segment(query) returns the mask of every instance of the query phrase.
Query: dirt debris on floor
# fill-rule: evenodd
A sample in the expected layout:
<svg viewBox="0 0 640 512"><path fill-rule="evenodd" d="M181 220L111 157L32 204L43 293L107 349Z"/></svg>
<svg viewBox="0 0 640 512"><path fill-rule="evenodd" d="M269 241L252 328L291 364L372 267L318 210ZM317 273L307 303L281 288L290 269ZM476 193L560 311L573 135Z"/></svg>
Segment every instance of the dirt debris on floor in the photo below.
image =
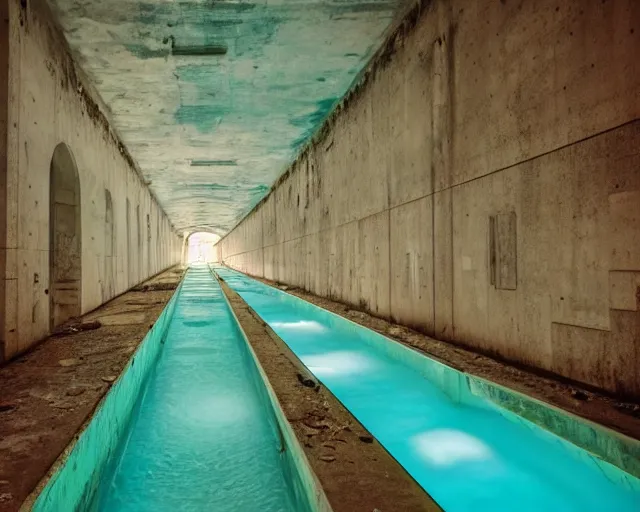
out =
<svg viewBox="0 0 640 512"><path fill-rule="evenodd" d="M222 287L265 372L298 439L335 512L401 511L405 512L440 511L439 507L411 477L397 461L392 457L324 386L320 385L284 343L251 309L238 294L233 291L221 280Z"/></svg>
<svg viewBox="0 0 640 512"><path fill-rule="evenodd" d="M147 281L145 291L129 291L79 319L66 324L53 335L25 354L0 367L0 512L15 511L43 477L83 424L92 414L100 399L104 396L144 337L157 319L182 278L183 270L175 267ZM164 288L154 289L156 284L162 284Z"/></svg>
<svg viewBox="0 0 640 512"><path fill-rule="evenodd" d="M401 325L396 324L361 311L352 306L312 294L299 288L261 278L253 277L257 280L280 289L413 348L456 369L488 380L555 406L586 419L605 426L631 437L640 440L640 404L623 401L590 389L527 369L522 369L447 342L440 341Z"/></svg>

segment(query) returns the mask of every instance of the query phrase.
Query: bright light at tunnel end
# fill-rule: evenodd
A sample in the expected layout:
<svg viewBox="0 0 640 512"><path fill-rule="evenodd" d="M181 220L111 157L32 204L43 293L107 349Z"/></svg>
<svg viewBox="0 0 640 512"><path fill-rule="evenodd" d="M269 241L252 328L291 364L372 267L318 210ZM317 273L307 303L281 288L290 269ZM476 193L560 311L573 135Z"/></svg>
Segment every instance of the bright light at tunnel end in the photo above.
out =
<svg viewBox="0 0 640 512"><path fill-rule="evenodd" d="M214 248L215 244L220 240L220 236L212 233L204 232L194 232L188 236L188 242L187 263L190 265L197 263L209 263L217 261L216 252Z"/></svg>

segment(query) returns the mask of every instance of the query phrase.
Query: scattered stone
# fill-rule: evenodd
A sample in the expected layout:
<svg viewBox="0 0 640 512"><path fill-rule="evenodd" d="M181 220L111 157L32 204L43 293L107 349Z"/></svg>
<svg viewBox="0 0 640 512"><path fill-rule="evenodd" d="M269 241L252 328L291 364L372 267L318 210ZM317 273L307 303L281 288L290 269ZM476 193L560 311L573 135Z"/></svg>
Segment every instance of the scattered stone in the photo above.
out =
<svg viewBox="0 0 640 512"><path fill-rule="evenodd" d="M330 449L335 451L336 449L337 448L333 445L327 442L325 443L323 443L322 446Z"/></svg>
<svg viewBox="0 0 640 512"><path fill-rule="evenodd" d="M298 380L302 385L311 388L315 388L316 384L313 380L308 377L301 375L303 374L297 373L297 376Z"/></svg>
<svg viewBox="0 0 640 512"><path fill-rule="evenodd" d="M85 388L80 386L72 386L67 390L66 394L69 396L78 396L85 392Z"/></svg>
<svg viewBox="0 0 640 512"><path fill-rule="evenodd" d="M97 320L85 322L76 322L57 327L53 334L57 336L68 335L73 334L84 331L97 329L101 327L102 323Z"/></svg>
<svg viewBox="0 0 640 512"><path fill-rule="evenodd" d="M614 407L623 413L628 414L634 417L640 418L640 405L627 403L617 402L619 403L614 403Z"/></svg>
<svg viewBox="0 0 640 512"><path fill-rule="evenodd" d="M133 288L132 287L132 291L141 292L156 291L160 291L173 290L177 288L177 283L156 283L154 284L149 284L139 285Z"/></svg>
<svg viewBox="0 0 640 512"><path fill-rule="evenodd" d="M10 501L13 500L13 495L10 493L1 493L0 496L0 503L5 503Z"/></svg>
<svg viewBox="0 0 640 512"><path fill-rule="evenodd" d="M332 462L336 460L336 457L331 455L323 455L318 458L321 460L327 462Z"/></svg>
<svg viewBox="0 0 640 512"><path fill-rule="evenodd" d="M401 327L397 326L390 326L387 332L391 336L396 337L400 337L404 332L404 331Z"/></svg>
<svg viewBox="0 0 640 512"><path fill-rule="evenodd" d="M58 409L73 411L74 409L73 405L68 403L50 403L51 407Z"/></svg>
<svg viewBox="0 0 640 512"><path fill-rule="evenodd" d="M0 412L8 412L13 410L17 407L13 404L7 403L0 403Z"/></svg>
<svg viewBox="0 0 640 512"><path fill-rule="evenodd" d="M79 359L73 358L69 358L67 359L62 359L58 361L58 364L63 367L69 367L74 366L80 364L80 363Z"/></svg>
<svg viewBox="0 0 640 512"><path fill-rule="evenodd" d="M8 480L0 480L0 485L7 485L11 482Z"/></svg>
<svg viewBox="0 0 640 512"><path fill-rule="evenodd" d="M350 311L347 311L347 316L360 320L362 322L370 316L361 311L352 310L348 310Z"/></svg>
<svg viewBox="0 0 640 512"><path fill-rule="evenodd" d="M571 392L571 396L576 399L579 400L586 400L588 399L588 395L582 391L578 390L572 390Z"/></svg>
<svg viewBox="0 0 640 512"><path fill-rule="evenodd" d="M373 443L373 437L366 435L362 435L360 436L359 437L360 441L368 444Z"/></svg>
<svg viewBox="0 0 640 512"><path fill-rule="evenodd" d="M118 377L114 375L110 375L108 376L103 376L102 375L101 380L108 383L114 383L117 378Z"/></svg>
<svg viewBox="0 0 640 512"><path fill-rule="evenodd" d="M286 285L282 285L281 287L280 285L280 289L284 291L287 291L289 288L290 287Z"/></svg>
<svg viewBox="0 0 640 512"><path fill-rule="evenodd" d="M320 430L327 429L331 426L325 421L315 421L312 419L308 418L301 421L306 426L313 429Z"/></svg>
<svg viewBox="0 0 640 512"><path fill-rule="evenodd" d="M98 320L94 320L92 321L80 323L79 330L84 331L90 330L94 330L100 328L102 325L100 321Z"/></svg>

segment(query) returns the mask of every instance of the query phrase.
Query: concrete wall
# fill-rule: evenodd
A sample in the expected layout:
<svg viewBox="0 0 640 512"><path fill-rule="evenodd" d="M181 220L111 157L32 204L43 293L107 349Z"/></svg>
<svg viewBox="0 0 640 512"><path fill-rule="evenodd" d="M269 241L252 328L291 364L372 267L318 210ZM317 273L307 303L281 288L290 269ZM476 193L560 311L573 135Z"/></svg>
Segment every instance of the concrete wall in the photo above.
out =
<svg viewBox="0 0 640 512"><path fill-rule="evenodd" d="M50 318L50 236L49 232L50 166L54 150L59 143L65 143L72 152L79 173L81 226L81 312L89 311L148 277L179 261L180 241L173 231L167 218L137 173L130 156L108 124L98 100L72 62L67 46L44 0L8 0L8 28L6 20L7 1L0 8L0 93L0 128L7 103L4 99L8 90L8 135L1 137L8 150L0 152L2 177L1 231L3 280L0 295L3 301L0 357L11 358L48 334ZM135 218L127 231L126 200L140 212L140 222ZM130 257L127 253L128 240L134 245ZM107 206L109 194L111 198L110 214Z"/></svg>
<svg viewBox="0 0 640 512"><path fill-rule="evenodd" d="M217 245L222 259L233 268L300 287L362 308L431 334L515 362L536 367L616 393L640 396L640 155L640 3L633 0L564 2L547 0L478 2L470 0L434 0L414 9L376 57L361 83L353 89L325 126L261 204Z"/></svg>

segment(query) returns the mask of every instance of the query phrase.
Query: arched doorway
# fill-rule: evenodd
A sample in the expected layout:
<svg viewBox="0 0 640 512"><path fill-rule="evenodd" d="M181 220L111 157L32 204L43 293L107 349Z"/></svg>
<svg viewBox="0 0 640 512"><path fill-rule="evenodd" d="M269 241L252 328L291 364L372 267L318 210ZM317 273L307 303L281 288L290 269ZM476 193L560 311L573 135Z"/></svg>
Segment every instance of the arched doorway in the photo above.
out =
<svg viewBox="0 0 640 512"><path fill-rule="evenodd" d="M114 212L112 196L109 190L105 188L105 240L104 263L102 293L102 301L105 302L115 295L115 281L116 277L115 258L115 247L116 245L114 223Z"/></svg>
<svg viewBox="0 0 640 512"><path fill-rule="evenodd" d="M49 281L50 299L50 328L53 329L71 318L81 315L81 234L80 189L79 178L76 164L70 149L66 144L60 143L54 151L50 167L50 245L49 249L50 271Z"/></svg>

